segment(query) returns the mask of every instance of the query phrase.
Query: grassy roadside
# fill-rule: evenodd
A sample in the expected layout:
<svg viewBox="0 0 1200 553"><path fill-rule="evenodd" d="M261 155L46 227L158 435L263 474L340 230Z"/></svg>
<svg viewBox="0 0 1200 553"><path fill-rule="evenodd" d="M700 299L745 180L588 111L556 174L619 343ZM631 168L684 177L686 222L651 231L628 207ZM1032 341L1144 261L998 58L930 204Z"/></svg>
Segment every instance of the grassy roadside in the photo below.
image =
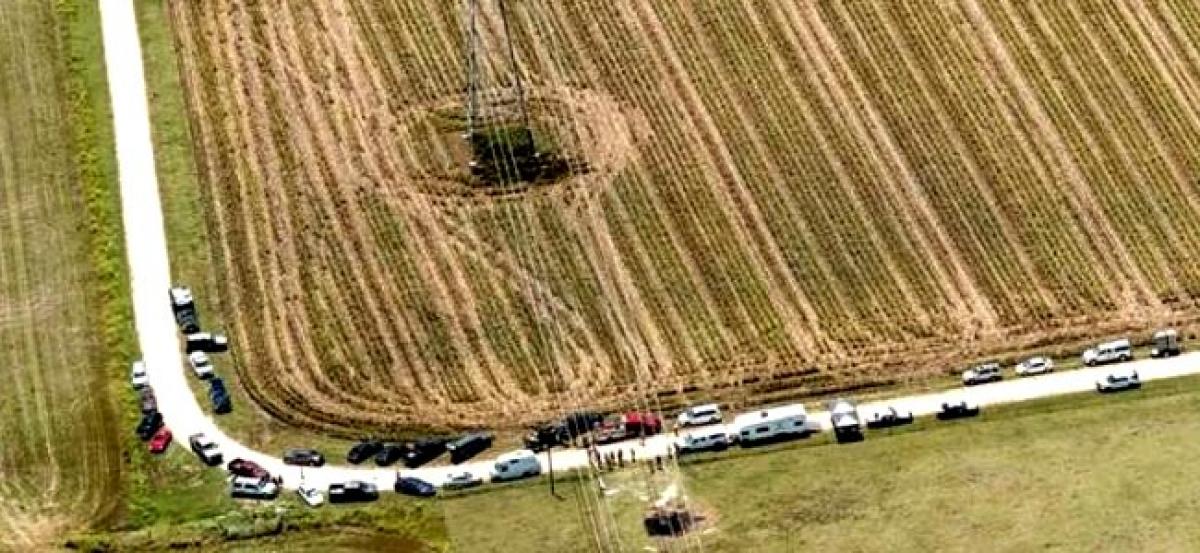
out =
<svg viewBox="0 0 1200 553"><path fill-rule="evenodd" d="M696 458L682 466L686 487L716 524L702 539L707 551L798 551L802 550L901 551L1157 550L1190 552L1200 546L1200 521L1191 515L1200 505L1200 484L1186 468L1199 452L1200 412L1195 409L1200 376L1149 382L1142 391L1109 396L1085 393L989 408L977 419L945 423L926 418L906 428L870 433L866 441L848 445L832 445L827 435L795 443ZM550 501L543 486L515 486L443 501L456 551L493 551L502 545L510 552L586 549L589 539L574 500ZM609 488L619 490L607 500L629 551L651 545L640 532L642 478L631 472L608 478ZM518 534L504 528L523 528Z"/></svg>
<svg viewBox="0 0 1200 553"><path fill-rule="evenodd" d="M124 501L121 516L113 521L114 528L134 528L159 520L181 520L215 512L224 497L219 475L201 474L194 462L177 449L165 457L151 457L132 431L140 416L136 395L127 384L128 363L138 355L129 285L129 274L124 251L124 240L112 125L111 102L107 89L98 4L75 0L59 0L56 4L70 48L70 90L80 182L85 192L94 280L93 292L100 332L104 341L104 367L110 394L116 399L119 421L117 431L124 454Z"/></svg>

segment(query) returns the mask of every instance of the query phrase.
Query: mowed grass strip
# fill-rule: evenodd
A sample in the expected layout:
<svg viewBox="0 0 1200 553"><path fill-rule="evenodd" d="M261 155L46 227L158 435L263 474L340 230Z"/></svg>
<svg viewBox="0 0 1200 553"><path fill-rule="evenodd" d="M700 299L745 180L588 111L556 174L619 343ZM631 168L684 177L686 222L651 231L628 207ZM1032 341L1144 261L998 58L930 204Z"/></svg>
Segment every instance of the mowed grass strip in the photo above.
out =
<svg viewBox="0 0 1200 553"><path fill-rule="evenodd" d="M713 530L702 537L705 552L877 551L1193 551L1200 547L1200 520L1193 515L1200 502L1200 485L1190 467L1199 452L1200 412L1196 410L1198 377L1147 383L1142 391L1109 396L1088 393L986 409L979 418L949 422L921 419L911 427L870 433L861 444L835 445L826 434L802 442L702 458L683 464L684 484L702 509L714 519ZM553 551L595 550L573 501L551 499L545 481L456 498L444 501L451 539L458 551ZM605 477L610 489L622 490L606 500L619 524L626 551L640 550L647 542L639 526L645 489L643 477L632 472ZM559 492L579 493L578 484L563 484Z"/></svg>

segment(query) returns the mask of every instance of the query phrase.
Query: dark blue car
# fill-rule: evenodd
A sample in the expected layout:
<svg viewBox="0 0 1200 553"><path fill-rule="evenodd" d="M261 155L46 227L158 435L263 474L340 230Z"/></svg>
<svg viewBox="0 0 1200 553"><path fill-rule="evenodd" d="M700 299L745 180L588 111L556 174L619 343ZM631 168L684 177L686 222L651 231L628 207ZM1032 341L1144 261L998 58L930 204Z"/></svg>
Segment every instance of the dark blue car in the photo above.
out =
<svg viewBox="0 0 1200 553"><path fill-rule="evenodd" d="M395 487L395 491L402 494L420 497L431 497L437 494L436 488L430 483L418 478L412 477L400 477L396 480Z"/></svg>
<svg viewBox="0 0 1200 553"><path fill-rule="evenodd" d="M229 413L232 409L231 399L222 379L218 377L214 377L209 381L210 385L209 396L215 413L220 414Z"/></svg>

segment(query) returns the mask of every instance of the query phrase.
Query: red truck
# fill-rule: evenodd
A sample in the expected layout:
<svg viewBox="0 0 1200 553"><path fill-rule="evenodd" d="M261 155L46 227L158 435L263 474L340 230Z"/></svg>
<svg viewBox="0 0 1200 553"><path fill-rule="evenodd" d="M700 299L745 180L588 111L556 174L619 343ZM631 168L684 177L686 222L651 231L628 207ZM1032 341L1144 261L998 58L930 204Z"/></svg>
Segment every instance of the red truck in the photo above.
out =
<svg viewBox="0 0 1200 553"><path fill-rule="evenodd" d="M605 420L594 432L594 442L598 444L604 444L658 434L662 431L662 420L656 413L631 411L622 415Z"/></svg>

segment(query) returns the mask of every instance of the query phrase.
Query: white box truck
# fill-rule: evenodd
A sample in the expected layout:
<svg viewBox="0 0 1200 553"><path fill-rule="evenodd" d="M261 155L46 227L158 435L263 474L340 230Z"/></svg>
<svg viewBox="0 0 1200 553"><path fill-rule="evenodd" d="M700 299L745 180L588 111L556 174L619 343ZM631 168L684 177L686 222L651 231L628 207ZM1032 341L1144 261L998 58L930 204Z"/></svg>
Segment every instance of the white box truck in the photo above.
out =
<svg viewBox="0 0 1200 553"><path fill-rule="evenodd" d="M801 404L791 404L777 407L768 408L741 414L736 417L732 426L739 445L746 446L804 437L809 433L806 408Z"/></svg>

